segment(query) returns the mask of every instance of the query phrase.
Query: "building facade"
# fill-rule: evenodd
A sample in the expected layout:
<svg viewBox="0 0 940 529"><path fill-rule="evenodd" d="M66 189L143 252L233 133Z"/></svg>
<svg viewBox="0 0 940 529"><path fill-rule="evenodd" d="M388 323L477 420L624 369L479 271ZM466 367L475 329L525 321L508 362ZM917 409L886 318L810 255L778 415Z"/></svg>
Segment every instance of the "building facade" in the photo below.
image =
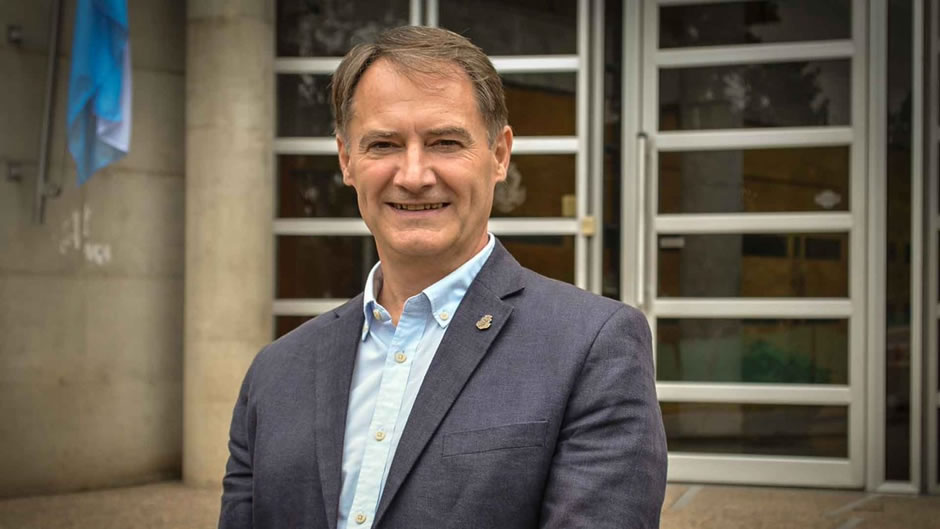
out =
<svg viewBox="0 0 940 529"><path fill-rule="evenodd" d="M221 477L231 406L248 362L263 344L358 294L377 256L351 190L341 184L329 105L330 75L347 49L386 28L408 23L441 26L468 36L490 55L504 82L515 142L509 176L497 189L490 228L525 267L641 308L647 315L654 335L657 386L670 449L669 478L674 481L851 488L888 492L940 493L940 358L938 354L940 206L940 3L936 0L483 0L268 0L217 2L192 0L174 15L185 30L185 91L169 111L186 117L175 129L185 141L185 174L160 220L185 211L185 250L146 243L146 262L169 252L178 257L167 269L185 279L179 298L153 294L146 303L178 306L175 338L160 335L160 358L176 367L154 401L180 403L178 461L158 467L196 484L217 484ZM4 315L0 328L24 336L0 356L5 371L27 377L28 385L54 383L56 373L23 368L22 355L53 359L55 344L38 340L49 314L10 298L44 288L23 283L30 268L47 266L48 255L26 249L31 259L4 263ZM28 225L28 175L21 181L6 180L12 213L4 244L30 245L58 229ZM96 197L117 172L48 201L54 221ZM32 440L58 397L20 405L44 420L22 421L12 443ZM101 334L155 333L150 321L129 322L117 315ZM132 405L113 414L142 432L148 423ZM109 274L125 255L115 241L114 259L82 274ZM24 401L24 387L5 384L0 393ZM66 442L44 441L45 451L59 458ZM182 226L139 228L181 237ZM139 464L127 479L141 479L156 467ZM143 115L168 95L157 93L140 107ZM156 134L145 126L135 129L141 145ZM80 435L106 443L96 433L79 427ZM80 354L98 358L93 341ZM183 39L181 31L166 29L166 38ZM6 495L17 492L13 482L0 489ZM58 489L78 487L66 479Z"/></svg>

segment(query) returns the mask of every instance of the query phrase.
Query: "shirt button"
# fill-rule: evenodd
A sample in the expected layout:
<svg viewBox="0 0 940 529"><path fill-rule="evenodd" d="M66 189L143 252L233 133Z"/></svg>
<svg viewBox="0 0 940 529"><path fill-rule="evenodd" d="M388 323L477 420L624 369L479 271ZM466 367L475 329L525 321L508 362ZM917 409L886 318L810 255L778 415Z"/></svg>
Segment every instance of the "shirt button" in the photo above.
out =
<svg viewBox="0 0 940 529"><path fill-rule="evenodd" d="M356 514L355 519L355 520L357 524L364 524L367 518L366 515L360 512Z"/></svg>
<svg viewBox="0 0 940 529"><path fill-rule="evenodd" d="M382 316L381 312L377 309L373 309L373 313L372 311L373 316L375 319L380 321L382 320Z"/></svg>
<svg viewBox="0 0 940 529"><path fill-rule="evenodd" d="M375 434L375 438L376 440L381 442L385 439L386 435L384 431L378 430Z"/></svg>
<svg viewBox="0 0 940 529"><path fill-rule="evenodd" d="M446 312L441 312L439 316L441 320L445 320L445 321L449 318L449 314Z"/></svg>
<svg viewBox="0 0 940 529"><path fill-rule="evenodd" d="M395 354L395 361L398 363L403 363L406 361L407 357L404 353L400 351Z"/></svg>

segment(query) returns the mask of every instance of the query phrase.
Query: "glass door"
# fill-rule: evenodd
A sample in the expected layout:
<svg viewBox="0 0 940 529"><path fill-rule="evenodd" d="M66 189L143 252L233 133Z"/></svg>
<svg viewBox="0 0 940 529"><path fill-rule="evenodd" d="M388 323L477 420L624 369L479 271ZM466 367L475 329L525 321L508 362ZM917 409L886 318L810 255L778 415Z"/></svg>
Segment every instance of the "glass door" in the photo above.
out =
<svg viewBox="0 0 940 529"><path fill-rule="evenodd" d="M624 8L641 14L639 110L635 195L624 209L635 208L641 235L635 242L636 262L623 270L637 282L629 290L648 316L654 333L657 386L670 448L670 480L843 487L864 485L865 413L864 403L866 79L866 10L862 0L810 0L735 2L644 0Z"/></svg>

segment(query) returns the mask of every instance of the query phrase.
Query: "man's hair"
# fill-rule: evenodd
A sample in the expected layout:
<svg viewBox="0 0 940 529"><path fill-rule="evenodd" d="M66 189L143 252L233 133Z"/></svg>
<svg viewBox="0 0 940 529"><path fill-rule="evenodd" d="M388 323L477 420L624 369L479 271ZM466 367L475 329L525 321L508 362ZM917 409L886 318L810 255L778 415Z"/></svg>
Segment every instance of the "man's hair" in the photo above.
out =
<svg viewBox="0 0 940 529"><path fill-rule="evenodd" d="M357 86L365 71L378 60L384 59L406 76L422 75L444 77L452 75L441 63L456 66L468 76L473 87L478 108L487 130L489 143L495 141L508 121L508 116L501 79L489 59L483 51L464 37L446 29L415 26L403 26L382 32L374 43L356 45L345 56L332 77L332 108L335 119L334 125L336 134L345 139L345 133L353 111L353 97Z"/></svg>

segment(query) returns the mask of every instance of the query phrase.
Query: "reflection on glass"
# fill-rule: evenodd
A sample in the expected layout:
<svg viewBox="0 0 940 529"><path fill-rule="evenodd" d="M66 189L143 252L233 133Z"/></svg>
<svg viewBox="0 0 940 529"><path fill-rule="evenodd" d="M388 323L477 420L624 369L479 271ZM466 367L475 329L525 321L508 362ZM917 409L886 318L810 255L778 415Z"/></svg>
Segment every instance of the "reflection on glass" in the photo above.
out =
<svg viewBox="0 0 940 529"><path fill-rule="evenodd" d="M574 73L526 73L524 74L503 74L502 77L509 116L509 122L516 136L576 135L576 78Z"/></svg>
<svg viewBox="0 0 940 529"><path fill-rule="evenodd" d="M832 147L782 148L675 152L659 152L659 213L711 213L809 211L847 211L849 206L849 146Z"/></svg>
<svg viewBox="0 0 940 529"><path fill-rule="evenodd" d="M572 54L577 53L577 2L569 0L557 0L548 2L527 0L476 0L471 2L465 1L445 1L439 3L439 24L468 38L489 55Z"/></svg>
<svg viewBox="0 0 940 529"><path fill-rule="evenodd" d="M697 5L668 5L659 7L660 33L659 48L786 42L813 40L846 39L851 37L851 12L849 0L760 0L748 2L731 2Z"/></svg>
<svg viewBox="0 0 940 529"><path fill-rule="evenodd" d="M293 330L314 316L275 316L275 324L274 326L275 334L274 338L277 339Z"/></svg>
<svg viewBox="0 0 940 529"><path fill-rule="evenodd" d="M659 129L665 131L678 130L727 129L744 128L849 125L850 121L850 61L846 60L834 60L661 69L659 73Z"/></svg>
<svg viewBox="0 0 940 529"><path fill-rule="evenodd" d="M660 235L658 241L658 292L660 297L848 297L848 233L813 233L809 234L698 234Z"/></svg>
<svg viewBox="0 0 940 529"><path fill-rule="evenodd" d="M883 147L887 149L886 186L886 217L885 244L887 248L884 297L886 321L885 340L885 480L906 481L910 479L911 399L912 370L911 365L911 207L913 198L911 193L912 123L912 76L913 54L911 34L913 21L912 4L908 1L888 0L887 109L887 142Z"/></svg>
<svg viewBox="0 0 940 529"><path fill-rule="evenodd" d="M797 456L847 458L848 411L846 406L827 406L715 403L686 403L662 402L661 407L669 450L675 452Z"/></svg>
<svg viewBox="0 0 940 529"><path fill-rule="evenodd" d="M575 155L512 155L506 180L495 187L492 217L554 217L571 216L567 206L573 205L575 193Z"/></svg>
<svg viewBox="0 0 940 529"><path fill-rule="evenodd" d="M355 189L343 184L337 155L278 155L277 160L277 216L284 218L309 217L358 217L359 215Z"/></svg>
<svg viewBox="0 0 940 529"><path fill-rule="evenodd" d="M277 55L284 57L342 56L356 44L374 41L376 35L385 29L409 24L409 0L278 0L276 36L277 42Z"/></svg>
<svg viewBox="0 0 940 529"><path fill-rule="evenodd" d="M825 384L848 384L848 320L791 320L717 319L657 319L656 376L659 381L727 382Z"/></svg>
<svg viewBox="0 0 940 529"><path fill-rule="evenodd" d="M330 85L331 79L330 75L302 74L278 74L277 79L277 136L282 137L316 137L331 136L333 128L330 100Z"/></svg>
<svg viewBox="0 0 940 529"><path fill-rule="evenodd" d="M363 289L367 275L378 259L372 236L289 236L283 235L276 238L276 297L280 299L313 298L350 298L359 294Z"/></svg>
<svg viewBox="0 0 940 529"><path fill-rule="evenodd" d="M574 253L574 236L499 236L499 240L521 265L548 277L573 284L575 260Z"/></svg>

